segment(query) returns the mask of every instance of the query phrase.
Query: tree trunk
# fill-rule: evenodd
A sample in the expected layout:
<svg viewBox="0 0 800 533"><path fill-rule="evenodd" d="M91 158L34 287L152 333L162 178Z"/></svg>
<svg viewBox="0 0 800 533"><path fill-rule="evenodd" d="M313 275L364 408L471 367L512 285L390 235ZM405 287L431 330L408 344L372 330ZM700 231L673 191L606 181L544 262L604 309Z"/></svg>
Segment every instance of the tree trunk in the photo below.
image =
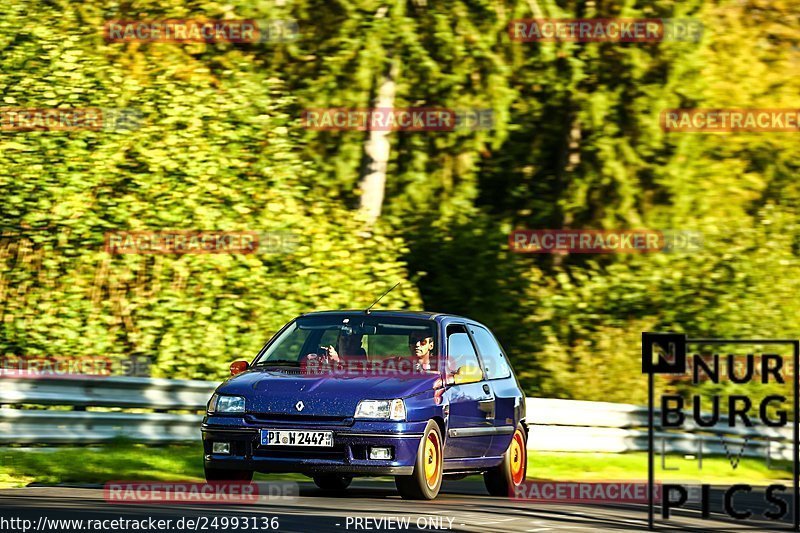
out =
<svg viewBox="0 0 800 533"><path fill-rule="evenodd" d="M360 182L360 201L359 210L368 226L372 226L380 216L385 192L386 171L390 153L389 131L382 131L370 130L364 148L365 159ZM379 85L373 107L380 109L382 113L387 113L394 108L394 104L396 89L396 80L398 68L397 62L393 59L379 79Z"/></svg>

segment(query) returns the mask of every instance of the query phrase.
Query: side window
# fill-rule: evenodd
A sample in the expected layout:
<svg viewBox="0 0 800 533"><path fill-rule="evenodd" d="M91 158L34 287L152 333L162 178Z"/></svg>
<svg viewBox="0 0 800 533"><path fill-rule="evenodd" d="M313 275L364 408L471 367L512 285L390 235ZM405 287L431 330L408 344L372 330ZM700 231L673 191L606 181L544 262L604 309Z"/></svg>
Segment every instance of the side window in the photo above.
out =
<svg viewBox="0 0 800 533"><path fill-rule="evenodd" d="M470 331L477 345L483 361L487 379L494 379L510 377L512 372L506 357L499 345L491 333L482 327L470 326Z"/></svg>
<svg viewBox="0 0 800 533"><path fill-rule="evenodd" d="M483 373L480 366L477 355L464 326L452 325L447 328L447 344L448 348L447 365L447 379L448 383L457 384L463 384L477 382L483 380Z"/></svg>

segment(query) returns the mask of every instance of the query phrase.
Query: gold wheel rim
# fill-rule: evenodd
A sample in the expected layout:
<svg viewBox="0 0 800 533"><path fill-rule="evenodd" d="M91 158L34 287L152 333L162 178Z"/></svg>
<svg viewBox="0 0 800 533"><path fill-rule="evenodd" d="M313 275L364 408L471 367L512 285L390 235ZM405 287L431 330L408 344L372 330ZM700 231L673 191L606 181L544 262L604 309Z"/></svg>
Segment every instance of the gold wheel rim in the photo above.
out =
<svg viewBox="0 0 800 533"><path fill-rule="evenodd" d="M511 477L514 485L519 485L522 483L524 475L524 466L526 458L525 452L524 437L519 429L517 429L511 443L508 451L510 462Z"/></svg>
<svg viewBox="0 0 800 533"><path fill-rule="evenodd" d="M424 470L426 482L429 488L434 488L438 481L440 459L441 454L438 437L433 431L427 435L423 452Z"/></svg>

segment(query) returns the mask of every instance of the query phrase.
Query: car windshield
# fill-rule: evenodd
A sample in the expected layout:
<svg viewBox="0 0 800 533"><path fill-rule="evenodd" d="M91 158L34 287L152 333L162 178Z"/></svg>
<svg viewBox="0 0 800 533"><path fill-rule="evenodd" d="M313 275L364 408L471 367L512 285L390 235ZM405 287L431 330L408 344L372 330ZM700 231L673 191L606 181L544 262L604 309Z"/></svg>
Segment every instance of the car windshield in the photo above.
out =
<svg viewBox="0 0 800 533"><path fill-rule="evenodd" d="M301 317L292 322L256 360L255 366L303 364L316 360L363 361L372 365L401 360L411 361L425 371L438 371L438 349L436 345L435 324L433 320L358 314L351 315L313 316Z"/></svg>

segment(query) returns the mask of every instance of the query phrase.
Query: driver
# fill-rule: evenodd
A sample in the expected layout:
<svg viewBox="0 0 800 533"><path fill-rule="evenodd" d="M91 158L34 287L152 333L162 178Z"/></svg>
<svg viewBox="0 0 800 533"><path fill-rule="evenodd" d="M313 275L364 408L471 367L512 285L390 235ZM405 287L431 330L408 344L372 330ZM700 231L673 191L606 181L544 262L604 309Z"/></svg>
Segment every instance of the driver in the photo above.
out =
<svg viewBox="0 0 800 533"><path fill-rule="evenodd" d="M428 371L433 370L431 361L434 346L433 337L424 332L414 332L409 337L409 346L411 354L415 359L415 371Z"/></svg>
<svg viewBox="0 0 800 533"><path fill-rule="evenodd" d="M363 335L346 331L342 331L338 338L337 344L338 350L332 346L323 347L329 360L335 362L340 362L340 355L343 357L367 358L366 352L362 346L362 341Z"/></svg>

